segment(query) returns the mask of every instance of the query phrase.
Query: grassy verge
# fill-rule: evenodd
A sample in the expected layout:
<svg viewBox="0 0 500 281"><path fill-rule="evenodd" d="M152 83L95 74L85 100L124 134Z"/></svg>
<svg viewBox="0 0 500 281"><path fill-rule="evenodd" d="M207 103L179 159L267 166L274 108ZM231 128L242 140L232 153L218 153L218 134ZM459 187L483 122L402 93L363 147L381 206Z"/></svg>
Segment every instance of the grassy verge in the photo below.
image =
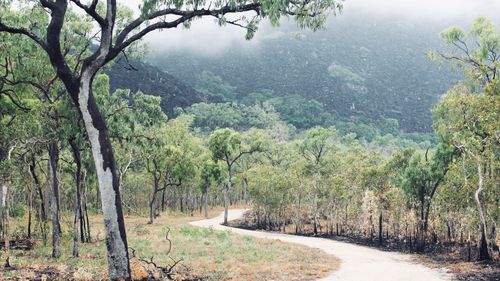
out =
<svg viewBox="0 0 500 281"><path fill-rule="evenodd" d="M141 276L143 264L137 260L141 258L149 261L152 256L155 263L162 266L172 265L173 261L183 259L175 269L180 273L175 277L179 280L189 279L194 280L314 280L325 275L338 266L338 261L333 257L325 254L319 250L272 240L266 240L215 230L188 226L189 221L202 219L198 216L188 216L180 214L164 214L156 220L154 225L147 225L147 218L134 216L126 217L127 233L130 247L134 249L136 258L132 258L131 266L136 276ZM72 237L70 223L63 223L64 232L61 246L62 256L56 260L50 258L51 249L49 241L45 246L39 241L32 251L11 251L11 263L13 269L1 269L0 274L1 279L23 280L27 279L68 280L97 280L106 278L106 256L101 216L93 216L92 221L93 243L80 244L80 258L72 258ZM172 242L172 250L168 255L169 243L165 237L167 231ZM211 214L218 214L218 209Z"/></svg>

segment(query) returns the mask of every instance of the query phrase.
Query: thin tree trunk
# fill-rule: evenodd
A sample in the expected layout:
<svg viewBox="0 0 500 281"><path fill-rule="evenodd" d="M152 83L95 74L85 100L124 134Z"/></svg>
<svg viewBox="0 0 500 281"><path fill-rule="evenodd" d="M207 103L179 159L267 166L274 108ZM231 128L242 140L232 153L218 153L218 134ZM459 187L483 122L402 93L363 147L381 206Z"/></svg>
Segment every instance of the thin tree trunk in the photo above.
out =
<svg viewBox="0 0 500 281"><path fill-rule="evenodd" d="M204 214L205 218L208 218L208 186L207 186L204 191Z"/></svg>
<svg viewBox="0 0 500 281"><path fill-rule="evenodd" d="M31 239L31 233L32 219L32 215L33 197L33 191L32 193L33 187L31 180L28 185L28 218L27 235L28 239Z"/></svg>
<svg viewBox="0 0 500 281"><path fill-rule="evenodd" d="M4 189L6 192L7 188L7 186L4 182L1 187L0 194L0 229L2 230L2 234L3 236L4 222L5 204L5 194Z"/></svg>
<svg viewBox="0 0 500 281"><path fill-rule="evenodd" d="M162 192L162 198L161 211L164 212L165 210L165 196L166 190L165 188Z"/></svg>
<svg viewBox="0 0 500 281"><path fill-rule="evenodd" d="M224 223L222 224L227 225L228 223L228 217L229 193L231 189L232 185L232 174L231 167L229 167L228 172L228 179L226 187L225 185L224 200Z"/></svg>
<svg viewBox="0 0 500 281"><path fill-rule="evenodd" d="M383 212L381 208L379 215L379 245L382 245L383 243Z"/></svg>
<svg viewBox="0 0 500 281"><path fill-rule="evenodd" d="M8 254L9 248L9 233L8 235L9 229L9 202L8 198L9 190L8 185L4 183L0 191L1 198L0 207L0 215L1 221L2 235L4 239L5 243L5 250ZM7 257L9 256L7 253Z"/></svg>
<svg viewBox="0 0 500 281"><path fill-rule="evenodd" d="M80 210L77 208L75 212L75 214L73 224L73 257L77 257L79 256L78 247L78 231L78 219L80 215Z"/></svg>
<svg viewBox="0 0 500 281"><path fill-rule="evenodd" d="M488 248L487 232L486 234L487 228L486 221L482 205L480 199L480 194L484 187L484 178L482 166L479 158L474 156L477 166L477 170L479 179L478 184L478 188L475 193L474 196L477 206L480 217L480 237L478 245L478 261L487 260L491 259Z"/></svg>
<svg viewBox="0 0 500 281"><path fill-rule="evenodd" d="M81 203L81 157L80 153L79 148L74 138L68 140L72 149L73 157L76 167L75 175L76 197L76 201L74 222L74 226L73 231L74 231L73 248L73 256L78 258L78 235L79 237L78 223L80 226L80 238L83 242L84 239L82 210Z"/></svg>
<svg viewBox="0 0 500 281"><path fill-rule="evenodd" d="M150 206L150 219L148 223L153 225L155 217L156 201L156 196L157 192L156 191L156 187L152 195L149 206Z"/></svg>
<svg viewBox="0 0 500 281"><path fill-rule="evenodd" d="M247 205L248 203L248 179L245 177L243 180L243 185L244 189L243 192L243 196L244 204Z"/></svg>
<svg viewBox="0 0 500 281"><path fill-rule="evenodd" d="M57 177L58 162L59 154L59 150L57 141L53 140L49 144L48 151L49 149L49 178L51 189L51 209L52 231L52 257L57 259L60 255L59 247L60 241L60 235L61 233L59 217L59 189Z"/></svg>
<svg viewBox="0 0 500 281"><path fill-rule="evenodd" d="M369 221L370 225L369 229L370 239L370 243L373 243L374 238L374 234L373 217L373 211L371 207L370 208L370 212Z"/></svg>
<svg viewBox="0 0 500 281"><path fill-rule="evenodd" d="M89 219L88 212L87 202L88 194L87 177L87 173L85 169L83 170L82 183L82 198L83 202L81 203L83 204L84 228L86 230L85 241L82 242L90 242L91 240L91 232Z"/></svg>
<svg viewBox="0 0 500 281"><path fill-rule="evenodd" d="M35 156L33 156L30 163L29 168L32 179L33 178L40 200L41 204L40 206L41 216L43 221L47 221L48 219L46 211L45 203L45 199L44 199L42 187L40 183L40 181L36 173L36 167Z"/></svg>
<svg viewBox="0 0 500 281"><path fill-rule="evenodd" d="M153 224L154 223L156 207L156 199L159 188L159 178L160 178L157 173L158 169L157 163L153 159L153 166L154 164L153 171L153 191L149 206L150 208L150 217L149 224Z"/></svg>

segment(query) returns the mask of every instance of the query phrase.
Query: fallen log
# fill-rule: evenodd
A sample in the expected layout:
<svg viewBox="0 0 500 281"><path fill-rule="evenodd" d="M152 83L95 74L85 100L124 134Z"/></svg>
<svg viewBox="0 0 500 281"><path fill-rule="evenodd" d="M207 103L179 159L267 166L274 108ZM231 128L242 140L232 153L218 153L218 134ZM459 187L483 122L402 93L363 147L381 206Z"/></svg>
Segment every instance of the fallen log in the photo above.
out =
<svg viewBox="0 0 500 281"><path fill-rule="evenodd" d="M16 239L14 240L10 240L9 243L9 249L24 250L30 250L32 249L34 245L34 241L33 241L29 239ZM0 249L4 249L5 247L5 241L3 240L1 241L0 242Z"/></svg>

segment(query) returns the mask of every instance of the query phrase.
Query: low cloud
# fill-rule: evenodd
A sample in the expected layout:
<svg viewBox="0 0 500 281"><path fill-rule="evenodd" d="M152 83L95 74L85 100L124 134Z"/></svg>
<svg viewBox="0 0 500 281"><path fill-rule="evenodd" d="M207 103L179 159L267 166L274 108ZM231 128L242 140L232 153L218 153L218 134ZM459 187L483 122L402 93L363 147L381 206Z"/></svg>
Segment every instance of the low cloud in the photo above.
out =
<svg viewBox="0 0 500 281"><path fill-rule="evenodd" d="M498 22L500 13L500 0L386 0L382 1L368 0L345 0L344 5L344 10L342 14L329 20L329 25L334 26L339 22L344 26L351 20L363 20L405 22L418 25L436 25L440 28L449 25L466 25L479 16L486 16ZM170 29L152 33L145 38L149 45L152 52L159 52L167 50L176 51L191 51L203 55L222 55L231 48L256 48L261 40L270 40L284 34L284 30L290 31L292 24L289 20L283 19L282 27L274 28L264 21L259 27L259 31L251 41L245 41L245 30L235 26L228 26L220 27L213 18L203 18L193 22L189 29L183 28ZM135 0L125 2L130 8L137 9L140 1Z"/></svg>

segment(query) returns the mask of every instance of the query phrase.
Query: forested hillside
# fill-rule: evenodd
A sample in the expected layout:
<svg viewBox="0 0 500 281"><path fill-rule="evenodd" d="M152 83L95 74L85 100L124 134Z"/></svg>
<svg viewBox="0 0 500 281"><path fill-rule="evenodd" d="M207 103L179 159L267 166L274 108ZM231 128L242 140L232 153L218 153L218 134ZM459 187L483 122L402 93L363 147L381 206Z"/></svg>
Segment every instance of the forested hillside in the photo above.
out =
<svg viewBox="0 0 500 281"><path fill-rule="evenodd" d="M179 107L186 107L196 103L202 102L217 101L217 99L198 92L178 79L159 69L149 64L136 60L129 63L123 58L106 71L110 78L110 88L113 93L117 89L129 89L134 92L140 91L146 94L160 97L162 110L170 117L174 117L174 108Z"/></svg>
<svg viewBox="0 0 500 281"><path fill-rule="evenodd" d="M381 18L363 18L363 14L355 16L343 17L330 21L326 30L314 32L297 29L292 25L285 24L267 35L259 37L257 43L241 46L237 44L227 48L215 55L207 55L202 52L194 52L187 49L162 51L157 49L149 60L160 68L194 87L206 78L205 71L219 77L226 83L234 87L234 93L226 98L230 101L239 101L250 98L257 93L272 91L272 95L256 98L261 100L273 97L282 97L289 101L281 104L294 110L300 110L298 105L304 104L304 99L310 102L317 102L320 107L312 108L317 116L309 119L309 124L297 124L305 127L335 123L331 119L343 118L353 120L360 118L366 123L366 119L377 119L386 118L397 119L403 130L410 131L429 132L431 128L430 110L441 94L457 80L458 75L451 73L449 66L441 69L426 56L430 49L438 47L440 43L438 35L445 25L433 24L423 26L410 21Z"/></svg>

